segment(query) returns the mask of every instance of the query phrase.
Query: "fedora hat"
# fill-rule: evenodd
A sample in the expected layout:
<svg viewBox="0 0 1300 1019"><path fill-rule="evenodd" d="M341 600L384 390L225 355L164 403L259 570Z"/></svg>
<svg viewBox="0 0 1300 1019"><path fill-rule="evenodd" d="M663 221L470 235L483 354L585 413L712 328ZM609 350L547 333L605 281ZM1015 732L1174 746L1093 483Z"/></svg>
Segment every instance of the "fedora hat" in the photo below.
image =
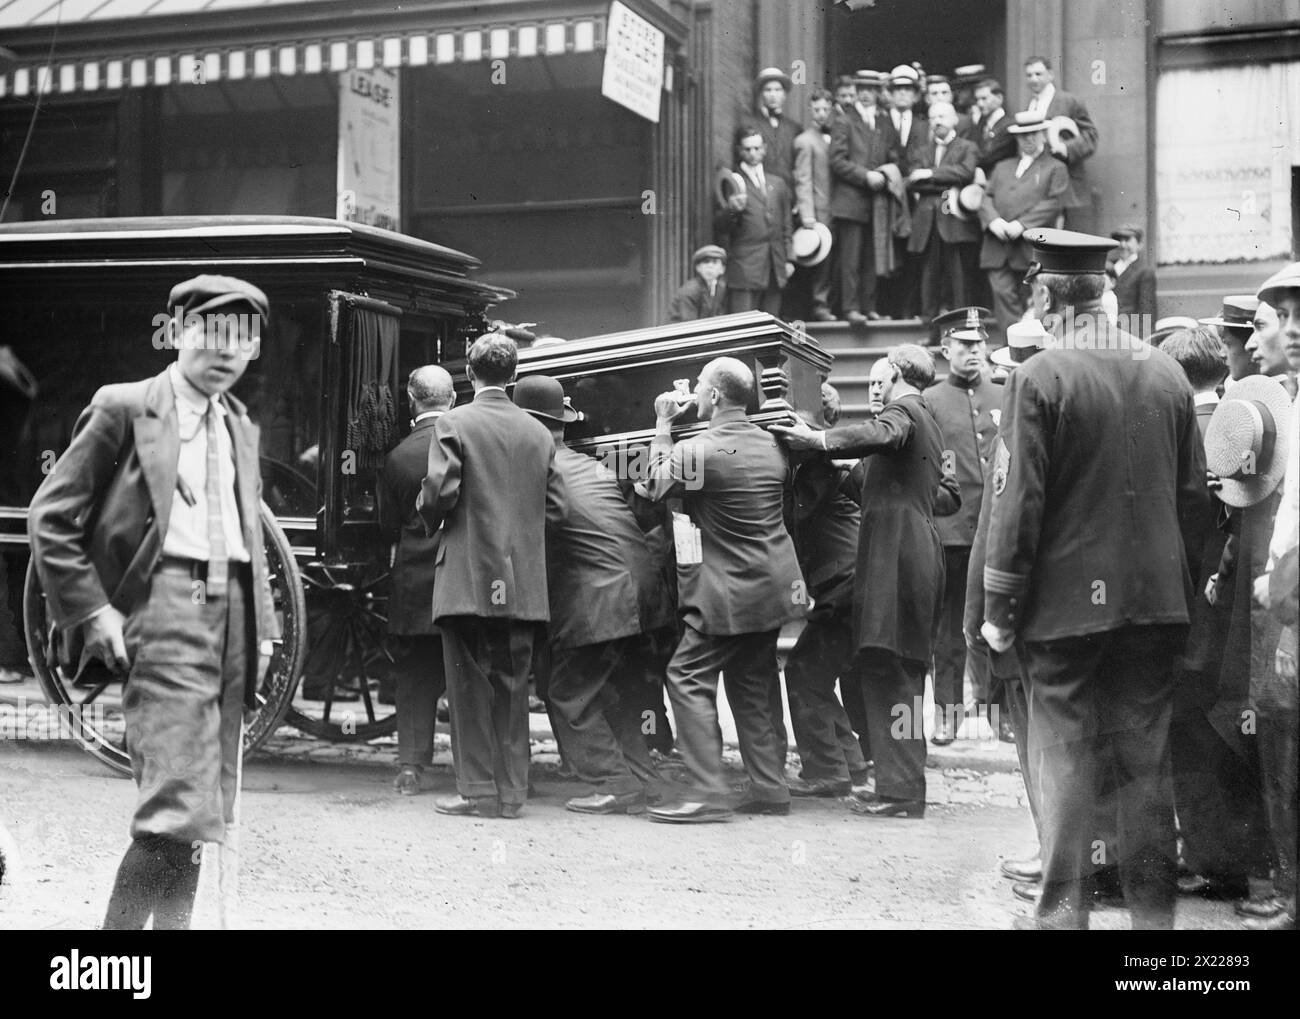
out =
<svg viewBox="0 0 1300 1019"><path fill-rule="evenodd" d="M818 265L829 255L832 244L832 235L829 227L820 222L815 222L812 227L796 229L792 235L793 260L797 266L810 267Z"/></svg>
<svg viewBox="0 0 1300 1019"><path fill-rule="evenodd" d="M1048 130L1049 125L1040 113L1025 111L1015 113L1014 122L1006 129L1009 134L1021 134Z"/></svg>
<svg viewBox="0 0 1300 1019"><path fill-rule="evenodd" d="M556 422L570 423L579 419L579 414L572 406L559 380L545 375L530 375L519 380L514 386L513 401L520 408L537 417Z"/></svg>
<svg viewBox="0 0 1300 1019"><path fill-rule="evenodd" d="M1284 475L1291 429L1289 393L1277 380L1258 376L1247 376L1229 387L1211 417L1204 438L1207 468L1221 479L1222 486L1218 494L1222 502L1232 507L1245 507L1257 504L1274 491Z"/></svg>

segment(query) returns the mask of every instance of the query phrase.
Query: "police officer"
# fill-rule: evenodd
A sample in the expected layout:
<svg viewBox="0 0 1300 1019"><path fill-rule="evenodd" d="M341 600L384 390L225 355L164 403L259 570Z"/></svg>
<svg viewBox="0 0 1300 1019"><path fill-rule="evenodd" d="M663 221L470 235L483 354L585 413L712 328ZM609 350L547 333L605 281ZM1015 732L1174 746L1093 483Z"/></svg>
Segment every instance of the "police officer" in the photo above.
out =
<svg viewBox="0 0 1300 1019"><path fill-rule="evenodd" d="M1036 309L1054 334L1048 348L1018 368L1008 381L995 457L986 565L983 637L999 653L1016 641L1030 683L1030 754L1041 792L1043 882L1034 927L1087 928L1089 905L1086 881L1096 863L1118 854L1124 894L1135 928L1168 929L1174 924L1176 845L1168 738L1174 691L1174 662L1186 639L1192 590L1188 551L1199 553L1208 514L1203 455L1191 387L1175 361L1110 324L1101 308L1106 254L1114 240L1043 228L1027 233L1035 256L1029 272ZM1107 754L1117 763L1118 848L1095 843L1095 808Z"/></svg>

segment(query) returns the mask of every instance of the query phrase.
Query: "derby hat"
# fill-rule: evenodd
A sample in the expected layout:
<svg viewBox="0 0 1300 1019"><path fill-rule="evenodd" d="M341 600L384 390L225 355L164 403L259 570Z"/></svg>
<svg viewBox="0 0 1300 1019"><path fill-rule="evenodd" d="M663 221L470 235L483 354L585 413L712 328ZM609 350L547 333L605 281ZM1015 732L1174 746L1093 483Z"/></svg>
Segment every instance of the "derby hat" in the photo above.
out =
<svg viewBox="0 0 1300 1019"><path fill-rule="evenodd" d="M1207 468L1221 479L1219 498L1228 506L1245 507L1257 504L1274 491L1284 475L1292 424L1290 420L1291 398L1279 381L1261 376L1249 376L1235 382L1227 388L1207 427L1204 439Z"/></svg>
<svg viewBox="0 0 1300 1019"><path fill-rule="evenodd" d="M513 401L520 408L537 417L556 422L570 423L579 419L579 414L572 406L559 380L545 375L530 375L519 380L514 386Z"/></svg>
<svg viewBox="0 0 1300 1019"><path fill-rule="evenodd" d="M812 227L796 229L792 235L793 260L797 266L810 267L820 264L829 254L833 243L831 231L827 225L816 221Z"/></svg>

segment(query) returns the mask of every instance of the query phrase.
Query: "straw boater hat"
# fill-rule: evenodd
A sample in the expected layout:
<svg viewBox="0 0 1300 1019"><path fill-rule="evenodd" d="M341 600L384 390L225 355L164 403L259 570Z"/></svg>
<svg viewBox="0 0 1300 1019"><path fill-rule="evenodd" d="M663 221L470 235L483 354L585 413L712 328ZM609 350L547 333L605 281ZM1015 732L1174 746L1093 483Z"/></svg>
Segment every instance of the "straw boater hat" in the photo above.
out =
<svg viewBox="0 0 1300 1019"><path fill-rule="evenodd" d="M829 227L820 222L815 222L812 227L796 229L792 235L793 260L797 266L810 267L820 264L829 255L832 245L832 235Z"/></svg>
<svg viewBox="0 0 1300 1019"><path fill-rule="evenodd" d="M882 88L888 83L888 76L881 72L867 69L863 69L855 72L853 76L855 86L865 86Z"/></svg>
<svg viewBox="0 0 1300 1019"><path fill-rule="evenodd" d="M1249 332L1253 331L1253 317L1260 303L1259 299L1252 295L1228 295L1223 298L1221 310L1217 316L1196 320L1202 325L1216 326L1221 330L1232 330ZM1161 327L1161 322L1156 322L1157 328Z"/></svg>
<svg viewBox="0 0 1300 1019"><path fill-rule="evenodd" d="M1048 123L1041 114L1027 111L1015 113L1014 122L1007 129L1007 133L1014 134L1022 134L1048 130Z"/></svg>
<svg viewBox="0 0 1300 1019"><path fill-rule="evenodd" d="M920 75L916 68L909 65L904 64L895 66L890 73L889 78L891 87L909 86L919 91L920 85Z"/></svg>
<svg viewBox="0 0 1300 1019"><path fill-rule="evenodd" d="M1207 468L1221 479L1222 486L1218 494L1222 502L1232 507L1246 507L1259 503L1275 490L1283 477L1291 435L1290 396L1279 381L1261 376L1249 376L1234 383L1225 393L1210 419L1204 438Z"/></svg>
<svg viewBox="0 0 1300 1019"><path fill-rule="evenodd" d="M1029 319L1010 324L1006 330L1007 344L989 353L989 361L998 367L1009 370L1016 367L1026 359L1025 352L1032 349L1045 349L1048 337L1048 333L1039 319Z"/></svg>
<svg viewBox="0 0 1300 1019"><path fill-rule="evenodd" d="M756 86L760 91L768 81L779 81L788 93L792 87L792 80L786 72L776 67L763 68L758 75L756 81Z"/></svg>
<svg viewBox="0 0 1300 1019"><path fill-rule="evenodd" d="M1257 292L1258 299L1275 307L1285 291L1291 289L1300 289L1300 262L1293 262L1276 273L1265 282Z"/></svg>

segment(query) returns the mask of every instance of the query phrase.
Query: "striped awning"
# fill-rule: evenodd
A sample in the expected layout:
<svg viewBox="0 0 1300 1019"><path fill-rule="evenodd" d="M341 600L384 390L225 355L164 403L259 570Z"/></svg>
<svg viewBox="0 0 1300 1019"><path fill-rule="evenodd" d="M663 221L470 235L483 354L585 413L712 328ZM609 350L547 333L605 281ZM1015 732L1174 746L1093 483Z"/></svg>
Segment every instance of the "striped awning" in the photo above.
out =
<svg viewBox="0 0 1300 1019"><path fill-rule="evenodd" d="M89 93L131 88L340 72L352 69L393 68L586 53L605 48L605 14L576 17L524 19L506 24L475 24L423 31L406 28L383 31L384 16L376 11L372 21L381 27L364 34L346 26L335 38L324 32L321 37L276 42L251 38L247 44L206 46L186 44L183 31L165 45L153 41L136 52L84 57L60 61L56 48L54 62L17 66L0 76L0 99L46 94ZM190 17L189 23L202 23L203 10ZM190 0L197 8L204 0ZM167 13L176 12L174 1Z"/></svg>

